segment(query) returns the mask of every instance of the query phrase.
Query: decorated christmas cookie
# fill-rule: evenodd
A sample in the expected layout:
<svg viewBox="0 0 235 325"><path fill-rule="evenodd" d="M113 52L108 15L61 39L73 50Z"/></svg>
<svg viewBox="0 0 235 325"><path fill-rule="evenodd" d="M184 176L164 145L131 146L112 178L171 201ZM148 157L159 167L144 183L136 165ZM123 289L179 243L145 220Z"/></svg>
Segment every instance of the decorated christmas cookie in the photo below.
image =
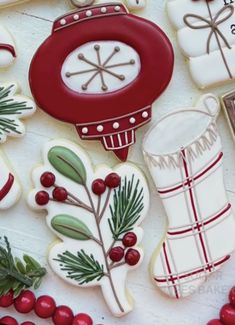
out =
<svg viewBox="0 0 235 325"><path fill-rule="evenodd" d="M101 141L106 150L113 151L124 162L127 158L129 148L135 141L135 130L150 121L152 104L166 88L172 76L173 62L173 53L171 44L160 28L151 22L128 13L126 7L119 3L111 3L109 4L99 4L72 12L58 19L54 22L52 34L40 47L32 60L29 77L32 93L39 106L55 118L74 124L81 138L88 140L96 139Z"/></svg>
<svg viewBox="0 0 235 325"><path fill-rule="evenodd" d="M192 294L209 275L219 269L228 260L235 247L235 219L224 187L223 174L223 155L220 137L216 127L216 119L219 109L219 101L213 94L203 95L195 108L177 110L161 119L147 134L144 141L144 152L146 161L157 188L158 193L162 201L168 216L169 223L165 239L160 249L154 254L151 267L152 276L156 284L163 292L172 297L180 298ZM221 240L221 234L226 235L226 241Z"/></svg>
<svg viewBox="0 0 235 325"><path fill-rule="evenodd" d="M16 58L16 54L15 45L12 37L8 31L7 29L0 25L0 68L5 68L12 64L15 58Z"/></svg>
<svg viewBox="0 0 235 325"><path fill-rule="evenodd" d="M13 83L9 83L5 84L0 84L0 143L5 143L7 136L16 137L22 136L25 132L25 128L23 124L19 119L27 117L34 113L36 109L36 105L32 100L28 98L18 94L19 90L17 84Z"/></svg>
<svg viewBox="0 0 235 325"><path fill-rule="evenodd" d="M118 317L126 314L132 310L133 306L132 300L127 291L125 282L128 271L139 266L143 258L143 251L139 246L144 232L139 226L148 211L149 203L149 194L146 181L142 173L134 165L126 163L120 164L113 169L103 165L94 169L88 156L82 149L70 142L56 140L48 143L45 147L43 153L43 165L33 172L33 181L36 188L30 193L29 200L30 206L37 209L44 209L48 210L47 223L50 228L60 239L60 243L56 243L49 253L49 261L52 268L62 279L75 286L87 287L94 286L100 286L105 300L113 314Z"/></svg>
<svg viewBox="0 0 235 325"><path fill-rule="evenodd" d="M227 119L231 132L234 139L235 139L235 90L232 91L226 94L221 98L222 102L222 107L223 105L225 115Z"/></svg>
<svg viewBox="0 0 235 325"><path fill-rule="evenodd" d="M189 67L193 79L199 88L205 88L211 85L233 80L235 77L235 68L234 64L235 56L235 15L234 8L235 4L234 0L180 0L168 0L167 8L169 17L173 25L177 31L177 36L179 44L185 56L189 58Z"/></svg>

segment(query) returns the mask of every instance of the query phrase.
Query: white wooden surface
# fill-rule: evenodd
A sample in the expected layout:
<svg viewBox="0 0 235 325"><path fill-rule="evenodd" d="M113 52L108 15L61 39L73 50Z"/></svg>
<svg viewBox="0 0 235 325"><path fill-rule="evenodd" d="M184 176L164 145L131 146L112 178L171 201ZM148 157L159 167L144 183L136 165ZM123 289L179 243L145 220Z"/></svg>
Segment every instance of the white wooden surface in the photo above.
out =
<svg viewBox="0 0 235 325"><path fill-rule="evenodd" d="M205 325L209 319L216 317L220 308L227 300L227 294L231 286L235 285L235 257L224 267L222 271L211 277L199 291L191 297L180 301L170 300L162 295L153 285L149 276L148 265L152 253L164 234L166 223L165 215L160 201L155 193L153 184L144 165L141 149L141 139L147 127L137 132L137 143L132 149L129 157L131 161L139 165L147 174L152 192L152 203L148 218L144 223L145 235L143 242L146 251L146 255L143 265L137 270L129 274L128 287L135 299L136 303L134 311L123 319L116 319L111 316L102 299L99 289L84 289L74 288L65 284L48 269L48 274L37 294L50 294L56 298L58 304L69 304L75 312L86 312L91 314L96 324L113 325L118 324L127 325L131 324L140 325ZM18 174L23 188L23 194L21 200L16 206L0 216L0 235L7 235L14 247L14 253L21 255L26 252L39 259L43 264L47 263L46 257L48 245L54 240L53 236L46 226L44 214L34 213L27 207L25 198L31 187L30 172L34 166L41 162L40 151L41 147L48 139L62 137L75 141L87 149L95 163L107 162L113 165L116 161L112 153L105 153L100 144L96 142L81 142L73 126L62 123L50 117L43 112L38 110L34 117L27 121L27 134L23 139L9 140L2 148L11 160L13 167ZM16 62L11 68L4 72L0 72L0 81L17 81L22 87L24 93L30 95L27 79L29 64L34 52L51 31L52 21L58 16L67 12L70 8L69 2L65 0L31 0L33 1L0 11L0 22L10 29L16 40L18 55ZM153 111L153 123L163 114L177 107L184 106L190 106L200 94L192 82L183 58L178 49L175 40L175 34L168 22L165 12L165 1L159 0L148 0L148 6L140 15L159 24L167 33L174 44L176 57L174 76L170 86L161 98L155 103ZM218 121L223 140L225 156L225 180L231 201L235 206L235 148L222 113ZM8 314L17 316L18 321L29 320L34 320L37 325L51 324L50 321L39 320L31 314L26 316L16 315L13 309L4 310L0 309L0 316ZM234 89L235 83L212 90L218 94ZM226 240L226 234L221 234L221 241Z"/></svg>

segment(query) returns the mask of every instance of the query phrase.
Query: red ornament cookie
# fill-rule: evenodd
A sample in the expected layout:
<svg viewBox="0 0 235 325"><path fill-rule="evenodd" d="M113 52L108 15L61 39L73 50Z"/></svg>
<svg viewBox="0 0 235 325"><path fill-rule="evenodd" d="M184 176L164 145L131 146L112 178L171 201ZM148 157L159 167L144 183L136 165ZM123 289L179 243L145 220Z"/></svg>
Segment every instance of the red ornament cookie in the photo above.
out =
<svg viewBox="0 0 235 325"><path fill-rule="evenodd" d="M78 10L61 17L54 22L52 33L37 51L32 61L29 74L30 85L34 97L40 107L55 118L75 125L81 138L88 140L100 139L106 150L112 150L123 161L127 160L128 149L135 141L135 130L151 120L151 105L161 94L170 82L173 70L174 56L171 44L167 37L160 28L151 22L128 13L126 7L120 4L111 3L96 5Z"/></svg>

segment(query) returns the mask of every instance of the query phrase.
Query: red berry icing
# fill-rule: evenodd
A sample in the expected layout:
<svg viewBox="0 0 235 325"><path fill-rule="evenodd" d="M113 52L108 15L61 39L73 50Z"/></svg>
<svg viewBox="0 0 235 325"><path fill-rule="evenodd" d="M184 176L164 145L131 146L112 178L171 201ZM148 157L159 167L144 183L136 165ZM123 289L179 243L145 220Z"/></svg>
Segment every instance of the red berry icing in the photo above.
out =
<svg viewBox="0 0 235 325"><path fill-rule="evenodd" d="M121 247L116 247L112 248L109 254L110 259L114 262L118 262L121 261L124 256L124 249Z"/></svg>
<svg viewBox="0 0 235 325"><path fill-rule="evenodd" d="M32 311L34 307L36 299L34 294L32 291L28 290L27 290L25 291L24 291L15 299L14 304L16 310L21 313L28 313Z"/></svg>
<svg viewBox="0 0 235 325"><path fill-rule="evenodd" d="M234 308L235 306L235 287L233 287L230 291L229 295L229 299L230 303Z"/></svg>
<svg viewBox="0 0 235 325"><path fill-rule="evenodd" d="M105 183L107 187L111 188L115 188L119 186L121 182L121 177L116 173L112 173L108 175L105 179Z"/></svg>
<svg viewBox="0 0 235 325"><path fill-rule="evenodd" d="M53 316L53 321L55 325L72 325L72 323L74 316L72 311L69 307L62 305L57 307Z"/></svg>
<svg viewBox="0 0 235 325"><path fill-rule="evenodd" d="M216 319L210 321L206 324L209 325L223 325L223 324L220 320Z"/></svg>
<svg viewBox="0 0 235 325"><path fill-rule="evenodd" d="M137 241L137 237L135 233L131 232L128 233L124 235L126 236L124 236L122 241L124 246L127 247L132 247L136 245Z"/></svg>
<svg viewBox="0 0 235 325"><path fill-rule="evenodd" d="M83 313L79 313L81 314L76 315L73 321L72 325L93 325L93 321L89 315Z"/></svg>
<svg viewBox="0 0 235 325"><path fill-rule="evenodd" d="M222 324L227 325L234 325L235 323L235 308L229 304L227 304L223 306L220 312L220 319L222 323Z"/></svg>
<svg viewBox="0 0 235 325"><path fill-rule="evenodd" d="M66 200L68 196L68 193L66 189L62 187L56 187L53 191L53 198L58 201L62 202Z"/></svg>
<svg viewBox="0 0 235 325"><path fill-rule="evenodd" d="M46 205L49 201L49 194L45 191L40 191L36 194L35 199L36 203L41 206Z"/></svg>
<svg viewBox="0 0 235 325"><path fill-rule="evenodd" d="M125 256L125 260L128 265L132 266L137 265L140 259L140 255L139 251L138 251L134 249L128 249L128 250Z"/></svg>
<svg viewBox="0 0 235 325"><path fill-rule="evenodd" d="M97 195L101 195L106 191L106 187L105 183L103 179L97 179L93 181L92 185L92 189L93 193Z"/></svg>
<svg viewBox="0 0 235 325"><path fill-rule="evenodd" d="M40 181L42 185L43 186L47 188L48 188L54 185L55 181L55 175L53 173L49 172L46 172L42 174L40 180Z"/></svg>
<svg viewBox="0 0 235 325"><path fill-rule="evenodd" d="M35 323L28 321L24 322L20 325L37 325Z"/></svg>
<svg viewBox="0 0 235 325"><path fill-rule="evenodd" d="M18 323L13 317L9 316L6 316L0 319L0 324L5 325L18 325Z"/></svg>
<svg viewBox="0 0 235 325"><path fill-rule="evenodd" d="M11 306L13 304L14 300L14 294L12 290L11 289L8 293L0 297L0 307L6 307L4 308Z"/></svg>
<svg viewBox="0 0 235 325"><path fill-rule="evenodd" d="M52 317L52 316L54 313L56 308L56 304L53 298L49 296L43 295L45 296L40 296L37 300L35 305L34 310L37 315L38 316L42 318L47 318Z"/></svg>

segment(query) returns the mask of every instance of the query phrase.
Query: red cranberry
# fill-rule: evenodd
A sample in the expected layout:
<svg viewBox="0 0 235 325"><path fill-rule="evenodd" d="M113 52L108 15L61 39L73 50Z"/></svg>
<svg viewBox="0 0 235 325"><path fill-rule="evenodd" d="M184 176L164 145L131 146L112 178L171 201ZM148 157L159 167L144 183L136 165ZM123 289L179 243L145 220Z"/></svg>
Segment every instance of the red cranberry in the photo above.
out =
<svg viewBox="0 0 235 325"><path fill-rule="evenodd" d="M20 325L35 325L35 323L28 321L24 322Z"/></svg>
<svg viewBox="0 0 235 325"><path fill-rule="evenodd" d="M53 298L49 296L43 295L45 296L40 296L37 300L34 309L35 313L41 318L50 318L54 313L56 308L56 304Z"/></svg>
<svg viewBox="0 0 235 325"><path fill-rule="evenodd" d="M109 254L110 259L114 262L118 262L121 261L124 256L124 249L121 247L120 246L112 248Z"/></svg>
<svg viewBox="0 0 235 325"><path fill-rule="evenodd" d="M14 294L13 290L10 290L8 293L0 297L0 307L4 307L4 308L8 307L12 305L14 301Z"/></svg>
<svg viewBox="0 0 235 325"><path fill-rule="evenodd" d="M234 308L229 304L227 304L223 306L220 312L220 319L222 323L222 324L227 325L234 325L235 323L235 308Z"/></svg>
<svg viewBox="0 0 235 325"><path fill-rule="evenodd" d="M222 325L224 324L220 322L222 321L215 319L210 321L206 324L209 325Z"/></svg>
<svg viewBox="0 0 235 325"><path fill-rule="evenodd" d="M101 195L106 191L106 186L104 180L100 179L97 179L93 181L92 185L92 189L93 193L100 196Z"/></svg>
<svg viewBox="0 0 235 325"><path fill-rule="evenodd" d="M6 316L0 319L0 324L5 325L18 325L18 322L15 320L16 319L10 316Z"/></svg>
<svg viewBox="0 0 235 325"><path fill-rule="evenodd" d="M230 303L234 308L235 306L235 287L233 287L230 291L229 295L229 299Z"/></svg>
<svg viewBox="0 0 235 325"><path fill-rule="evenodd" d="M49 172L46 172L41 175L40 181L42 185L43 186L47 188L52 187L55 183L55 175L53 173Z"/></svg>
<svg viewBox="0 0 235 325"><path fill-rule="evenodd" d="M131 232L128 233L124 235L126 236L124 236L122 241L124 246L127 247L132 247L136 245L137 241L137 237L135 233Z"/></svg>
<svg viewBox="0 0 235 325"><path fill-rule="evenodd" d="M56 187L53 191L53 198L58 201L62 202L66 200L68 196L68 193L66 189L62 187Z"/></svg>
<svg viewBox="0 0 235 325"><path fill-rule="evenodd" d="M53 316L53 321L55 325L72 325L72 323L74 316L72 311L69 307L62 305L57 307Z"/></svg>
<svg viewBox="0 0 235 325"><path fill-rule="evenodd" d="M37 204L41 206L46 205L49 201L49 194L45 191L40 191L36 194L35 199Z"/></svg>
<svg viewBox="0 0 235 325"><path fill-rule="evenodd" d="M72 325L93 325L93 321L89 315L83 313L79 313L81 314L76 315L73 321Z"/></svg>
<svg viewBox="0 0 235 325"><path fill-rule="evenodd" d="M105 183L107 187L111 188L115 188L119 186L121 182L121 177L116 173L110 173L105 179Z"/></svg>
<svg viewBox="0 0 235 325"><path fill-rule="evenodd" d="M137 265L140 259L140 254L138 250L133 249L129 249L126 254L125 257L125 261L128 265L132 266Z"/></svg>
<svg viewBox="0 0 235 325"><path fill-rule="evenodd" d="M34 307L36 299L34 294L33 292L29 290L25 290L15 299L14 304L16 310L21 313L28 313L32 311Z"/></svg>

